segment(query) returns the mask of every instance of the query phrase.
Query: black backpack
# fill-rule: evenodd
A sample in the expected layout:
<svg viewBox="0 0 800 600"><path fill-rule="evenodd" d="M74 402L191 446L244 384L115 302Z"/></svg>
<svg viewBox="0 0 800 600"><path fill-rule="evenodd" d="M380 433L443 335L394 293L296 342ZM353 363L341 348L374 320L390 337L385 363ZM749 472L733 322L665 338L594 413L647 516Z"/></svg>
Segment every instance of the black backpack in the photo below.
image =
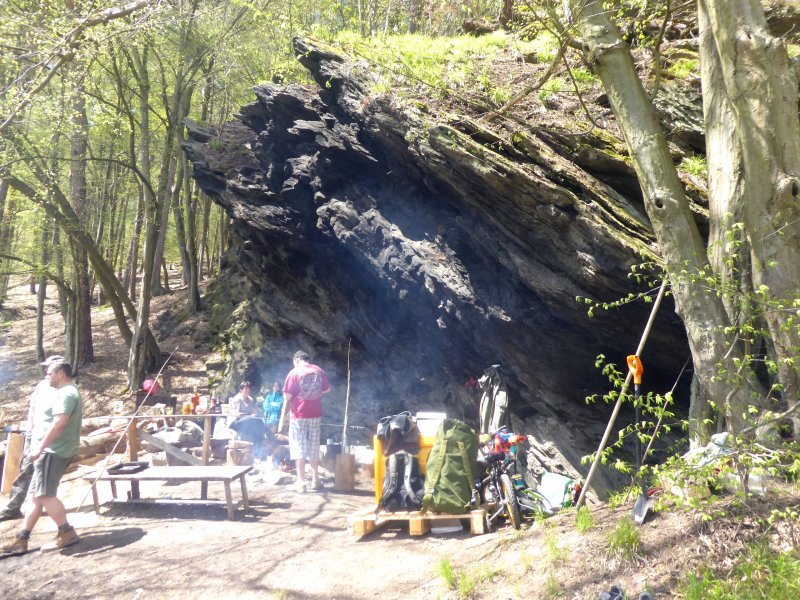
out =
<svg viewBox="0 0 800 600"><path fill-rule="evenodd" d="M424 492L424 482L417 457L403 451L399 451L390 455L386 460L386 466L383 487L380 500L376 511L382 509L392 512L400 510L417 510L421 509Z"/></svg>
<svg viewBox="0 0 800 600"><path fill-rule="evenodd" d="M415 454L420 451L420 433L415 420L407 410L396 415L387 416L380 419L377 429L377 437L380 439L384 456L388 456L398 451L406 451Z"/></svg>

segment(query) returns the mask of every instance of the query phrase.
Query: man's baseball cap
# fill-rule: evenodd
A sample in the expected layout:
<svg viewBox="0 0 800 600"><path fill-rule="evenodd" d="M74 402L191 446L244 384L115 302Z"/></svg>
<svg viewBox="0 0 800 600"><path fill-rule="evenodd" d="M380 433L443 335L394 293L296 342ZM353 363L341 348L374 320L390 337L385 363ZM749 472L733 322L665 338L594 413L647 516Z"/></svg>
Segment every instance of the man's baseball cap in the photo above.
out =
<svg viewBox="0 0 800 600"><path fill-rule="evenodd" d="M44 361L39 364L42 366L48 366L54 363L60 362L64 362L64 357L59 355L54 355L49 357Z"/></svg>

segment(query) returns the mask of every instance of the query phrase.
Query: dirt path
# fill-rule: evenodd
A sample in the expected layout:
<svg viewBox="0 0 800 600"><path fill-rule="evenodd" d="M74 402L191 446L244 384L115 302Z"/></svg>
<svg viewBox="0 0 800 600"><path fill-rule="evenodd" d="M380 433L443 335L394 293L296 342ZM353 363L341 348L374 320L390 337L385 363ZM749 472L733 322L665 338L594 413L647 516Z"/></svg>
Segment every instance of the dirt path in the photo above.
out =
<svg viewBox="0 0 800 600"><path fill-rule="evenodd" d="M346 515L370 505L372 493L362 485L353 495L332 492L298 494L289 487L268 485L248 476L252 509L239 512L237 521L228 521L223 507L104 504L98 517L92 512L90 497L80 513L73 512L88 488L82 481L67 482L70 518L82 536L82 542L61 552L33 553L0 561L0 576L4 588L3 597L22 599L45 598L341 598L366 599L378 596L399 597L408 591L408 598L435 597L440 586L432 566L440 556L458 555L472 538L467 532L443 537L412 538L402 528L387 529L358 542L349 532ZM173 486L155 484L141 489L144 498L155 494L197 499L200 484ZM55 535L52 523L43 518L32 537L31 548L39 547ZM0 534L5 538L15 532L19 522L1 524ZM222 488L210 485L209 498L224 499ZM101 486L101 502L111 499L107 484Z"/></svg>

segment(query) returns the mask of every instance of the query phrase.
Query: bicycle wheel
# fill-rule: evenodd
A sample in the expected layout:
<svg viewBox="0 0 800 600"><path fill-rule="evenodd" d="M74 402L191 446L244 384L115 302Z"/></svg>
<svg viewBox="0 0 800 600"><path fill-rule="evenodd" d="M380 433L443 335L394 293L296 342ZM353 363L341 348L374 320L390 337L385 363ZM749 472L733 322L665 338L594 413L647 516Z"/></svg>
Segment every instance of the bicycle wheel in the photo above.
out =
<svg viewBox="0 0 800 600"><path fill-rule="evenodd" d="M528 514L535 516L533 517L547 516L552 513L549 503L541 494L529 488L518 491L518 501L522 512Z"/></svg>
<svg viewBox="0 0 800 600"><path fill-rule="evenodd" d="M510 477L504 473L500 479L503 500L506 510L506 517L516 530L521 527L521 521L520 508L514 487Z"/></svg>

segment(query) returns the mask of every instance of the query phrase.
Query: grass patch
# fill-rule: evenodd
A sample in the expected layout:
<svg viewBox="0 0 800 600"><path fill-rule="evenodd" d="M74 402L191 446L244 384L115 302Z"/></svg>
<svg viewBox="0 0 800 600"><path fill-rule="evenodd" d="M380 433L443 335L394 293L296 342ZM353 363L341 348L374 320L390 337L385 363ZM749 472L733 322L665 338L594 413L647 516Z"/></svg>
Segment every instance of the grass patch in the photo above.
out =
<svg viewBox="0 0 800 600"><path fill-rule="evenodd" d="M541 88L538 93L539 102L545 103L548 98L565 90L567 86L565 80L561 77L551 77Z"/></svg>
<svg viewBox="0 0 800 600"><path fill-rule="evenodd" d="M423 84L449 92L465 89L485 95L487 99L495 104L504 104L512 95L511 89L497 84L495 77L475 69L480 60L492 61L501 51L512 50L521 54L555 52L557 46L554 40L544 35L532 41L520 41L502 31L480 36L430 37L414 34L364 38L353 32L340 32L330 41L347 53L359 58L365 58L376 64L370 71L373 93L386 93L406 86Z"/></svg>
<svg viewBox="0 0 800 600"><path fill-rule="evenodd" d="M567 551L559 545L557 532L555 527L550 526L545 533L545 544L547 553L547 557L551 564L555 564L566 560L568 555Z"/></svg>
<svg viewBox="0 0 800 600"><path fill-rule="evenodd" d="M744 598L755 600L787 600L800 598L800 555L796 551L783 553L774 551L765 544L758 544L748 548L737 565L727 576L717 577L708 569L704 570L701 575L690 574L681 586L685 600L736 600Z"/></svg>
<svg viewBox="0 0 800 600"><path fill-rule="evenodd" d="M444 582L447 589L457 591L459 598L467 599L473 596L479 584L492 579L502 572L501 567L486 565L481 565L480 567L462 570L454 568L451 562L448 558L444 558L439 561L436 570L438 575Z"/></svg>
<svg viewBox="0 0 800 600"><path fill-rule="evenodd" d="M679 167L680 169L698 177L707 177L707 162L705 156L696 156L687 157L682 160Z"/></svg>
<svg viewBox="0 0 800 600"><path fill-rule="evenodd" d="M572 76L578 84L589 85L599 82L599 79L586 67L581 66L571 69Z"/></svg>
<svg viewBox="0 0 800 600"><path fill-rule="evenodd" d="M632 563L638 558L641 541L639 529L628 515L624 515L618 522L614 529L608 534L607 539L609 547L609 554L619 557L627 562Z"/></svg>
<svg viewBox="0 0 800 600"><path fill-rule="evenodd" d="M462 572L459 577L458 586L458 591L461 598L470 598L474 594L477 584L477 580L469 572Z"/></svg>
<svg viewBox="0 0 800 600"><path fill-rule="evenodd" d="M457 579L453 569L452 564L448 558L443 558L437 565L437 573L443 580L447 588L454 590L457 586Z"/></svg>
<svg viewBox="0 0 800 600"><path fill-rule="evenodd" d="M698 59L688 58L679 58L666 70L676 78L674 79L682 80L699 76L699 63Z"/></svg>
<svg viewBox="0 0 800 600"><path fill-rule="evenodd" d="M563 589L561 584L553 573L548 573L548 574L545 580L542 592L542 596L545 600L549 600L561 597L563 594Z"/></svg>
<svg viewBox="0 0 800 600"><path fill-rule="evenodd" d="M590 511L586 506L583 506L578 509L576 513L575 526L577 531L582 534L594 528L595 524L594 519Z"/></svg>
<svg viewBox="0 0 800 600"><path fill-rule="evenodd" d="M522 574L526 573L532 569L535 563L535 557L527 551L523 551L520 555L519 558L522 569Z"/></svg>

